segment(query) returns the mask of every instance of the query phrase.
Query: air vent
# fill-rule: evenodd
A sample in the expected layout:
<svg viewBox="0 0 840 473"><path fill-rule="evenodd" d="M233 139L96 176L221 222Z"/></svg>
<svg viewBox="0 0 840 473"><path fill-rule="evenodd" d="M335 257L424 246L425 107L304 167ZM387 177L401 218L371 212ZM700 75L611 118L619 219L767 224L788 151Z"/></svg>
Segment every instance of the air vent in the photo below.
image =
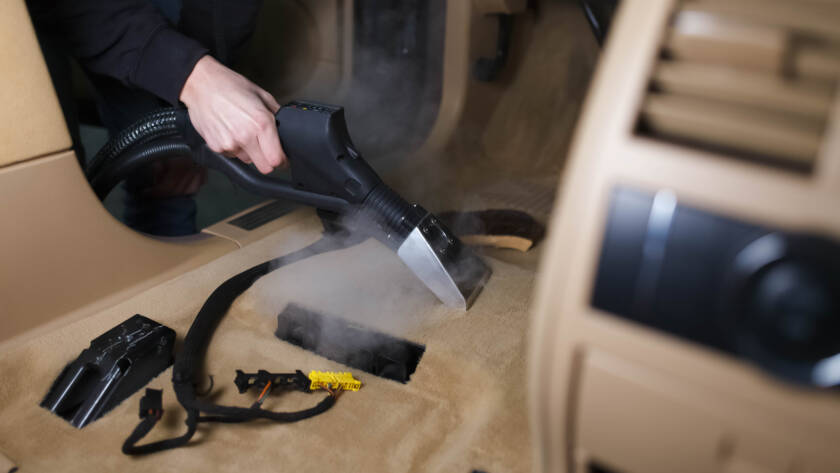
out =
<svg viewBox="0 0 840 473"><path fill-rule="evenodd" d="M823 0L684 0L675 12L651 78L649 92L643 104L638 133L735 157L750 159L806 172L811 171L822 141L840 71L840 3Z"/></svg>

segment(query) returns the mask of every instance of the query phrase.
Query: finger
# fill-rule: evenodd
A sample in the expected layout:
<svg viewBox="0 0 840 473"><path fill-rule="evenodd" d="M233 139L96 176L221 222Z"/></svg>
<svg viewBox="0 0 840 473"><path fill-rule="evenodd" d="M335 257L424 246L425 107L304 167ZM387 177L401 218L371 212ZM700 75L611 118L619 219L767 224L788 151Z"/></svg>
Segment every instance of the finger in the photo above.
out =
<svg viewBox="0 0 840 473"><path fill-rule="evenodd" d="M246 150L243 148L241 148L236 151L236 154L234 154L228 157L235 158L236 158L247 164L251 164L253 160Z"/></svg>
<svg viewBox="0 0 840 473"><path fill-rule="evenodd" d="M287 156L283 150L281 145L281 161L279 166L277 166L281 169L285 169L289 167L290 163Z"/></svg>
<svg viewBox="0 0 840 473"><path fill-rule="evenodd" d="M273 122L267 126L263 125L257 138L258 144L269 165L273 168L283 164L286 158L281 146L277 130Z"/></svg>
<svg viewBox="0 0 840 473"><path fill-rule="evenodd" d="M268 174L273 170L273 166L268 162L255 138L246 147L255 167L263 174Z"/></svg>
<svg viewBox="0 0 840 473"><path fill-rule="evenodd" d="M261 147L259 141L259 135L265 128L265 121L257 124L259 128L251 135L247 139L243 140L243 149L250 157L254 164L261 173L266 174L270 173L274 167L272 160L278 158L273 158L270 160Z"/></svg>
<svg viewBox="0 0 840 473"><path fill-rule="evenodd" d="M221 143L207 144L208 148L215 153L225 156L230 157L235 157L241 152L241 148L232 140Z"/></svg>
<svg viewBox="0 0 840 473"><path fill-rule="evenodd" d="M223 147L222 145L208 146L212 151L223 156L230 158L238 158L244 161L243 150L235 141L231 140L231 142L225 142Z"/></svg>
<svg viewBox="0 0 840 473"><path fill-rule="evenodd" d="M258 93L264 104L271 110L272 114L276 114L280 108L279 104L273 96L265 90L259 89Z"/></svg>
<svg viewBox="0 0 840 473"><path fill-rule="evenodd" d="M256 135L249 140L246 141L242 148L242 153L247 154L250 160L257 168L261 173L266 174L270 172L273 168L267 161L257 142Z"/></svg>
<svg viewBox="0 0 840 473"><path fill-rule="evenodd" d="M233 159L237 159L247 164L251 164L252 159L245 149L240 147L236 147L231 151L221 152L217 154Z"/></svg>
<svg viewBox="0 0 840 473"><path fill-rule="evenodd" d="M259 171L263 174L268 174L272 172L273 168L264 162L260 161L254 161L254 164Z"/></svg>

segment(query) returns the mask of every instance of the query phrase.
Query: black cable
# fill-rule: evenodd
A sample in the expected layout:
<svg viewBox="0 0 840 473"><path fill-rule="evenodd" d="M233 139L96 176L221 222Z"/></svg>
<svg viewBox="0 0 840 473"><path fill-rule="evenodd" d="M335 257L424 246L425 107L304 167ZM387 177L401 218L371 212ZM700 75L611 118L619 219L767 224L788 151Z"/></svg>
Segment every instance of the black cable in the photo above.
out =
<svg viewBox="0 0 840 473"><path fill-rule="evenodd" d="M122 450L125 454L134 455L153 453L185 445L194 436L198 422L236 423L259 419L265 419L286 423L299 421L323 413L334 405L335 399L331 394L311 408L294 412L278 412L252 407L248 408L219 405L197 399L196 390L197 377L214 331L236 298L262 276L275 270L312 256L352 246L362 242L365 238L353 237L345 233L337 232L332 234L326 234L316 242L299 250L252 267L228 279L213 291L197 314L184 340L183 347L176 357L173 373L173 385L179 402L187 412L187 432L180 436L140 446L136 445L157 423L161 410L151 413L141 412L142 420L123 444ZM212 414L202 417L201 412Z"/></svg>
<svg viewBox="0 0 840 473"><path fill-rule="evenodd" d="M125 441L122 447L122 453L129 455L138 455L158 452L160 451L179 447L187 444L194 435L197 428L198 418L198 412L194 410L188 410L186 423L188 428L187 432L181 436L163 440L139 446L134 444L140 440L155 426L159 419L157 416L148 416L143 419Z"/></svg>

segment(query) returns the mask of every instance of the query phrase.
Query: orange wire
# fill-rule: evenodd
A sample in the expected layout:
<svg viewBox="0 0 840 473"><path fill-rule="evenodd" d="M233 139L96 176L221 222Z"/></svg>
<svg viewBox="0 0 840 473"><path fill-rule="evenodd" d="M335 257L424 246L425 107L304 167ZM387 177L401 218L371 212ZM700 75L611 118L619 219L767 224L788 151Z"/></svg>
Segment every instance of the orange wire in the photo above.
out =
<svg viewBox="0 0 840 473"><path fill-rule="evenodd" d="M271 381L268 381L268 382L264 388L263 389L258 399L258 401L262 400L263 398L266 394L271 385Z"/></svg>

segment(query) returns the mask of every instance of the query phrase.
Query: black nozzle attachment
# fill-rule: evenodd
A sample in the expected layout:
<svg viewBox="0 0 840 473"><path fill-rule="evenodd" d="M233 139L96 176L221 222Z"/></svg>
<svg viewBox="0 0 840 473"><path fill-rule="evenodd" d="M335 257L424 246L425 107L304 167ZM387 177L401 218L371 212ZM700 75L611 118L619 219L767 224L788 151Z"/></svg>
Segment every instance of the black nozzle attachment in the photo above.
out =
<svg viewBox="0 0 840 473"><path fill-rule="evenodd" d="M91 341L90 348L84 349L77 359L67 365L55 381L40 405L70 422L74 427L81 428L97 419L142 387L172 363L175 331L141 315L136 315Z"/></svg>
<svg viewBox="0 0 840 473"><path fill-rule="evenodd" d="M362 206L362 214L366 220L372 221L380 231L380 235L374 235L393 249L398 248L428 212L417 204L410 204L386 185L382 184L370 192Z"/></svg>

